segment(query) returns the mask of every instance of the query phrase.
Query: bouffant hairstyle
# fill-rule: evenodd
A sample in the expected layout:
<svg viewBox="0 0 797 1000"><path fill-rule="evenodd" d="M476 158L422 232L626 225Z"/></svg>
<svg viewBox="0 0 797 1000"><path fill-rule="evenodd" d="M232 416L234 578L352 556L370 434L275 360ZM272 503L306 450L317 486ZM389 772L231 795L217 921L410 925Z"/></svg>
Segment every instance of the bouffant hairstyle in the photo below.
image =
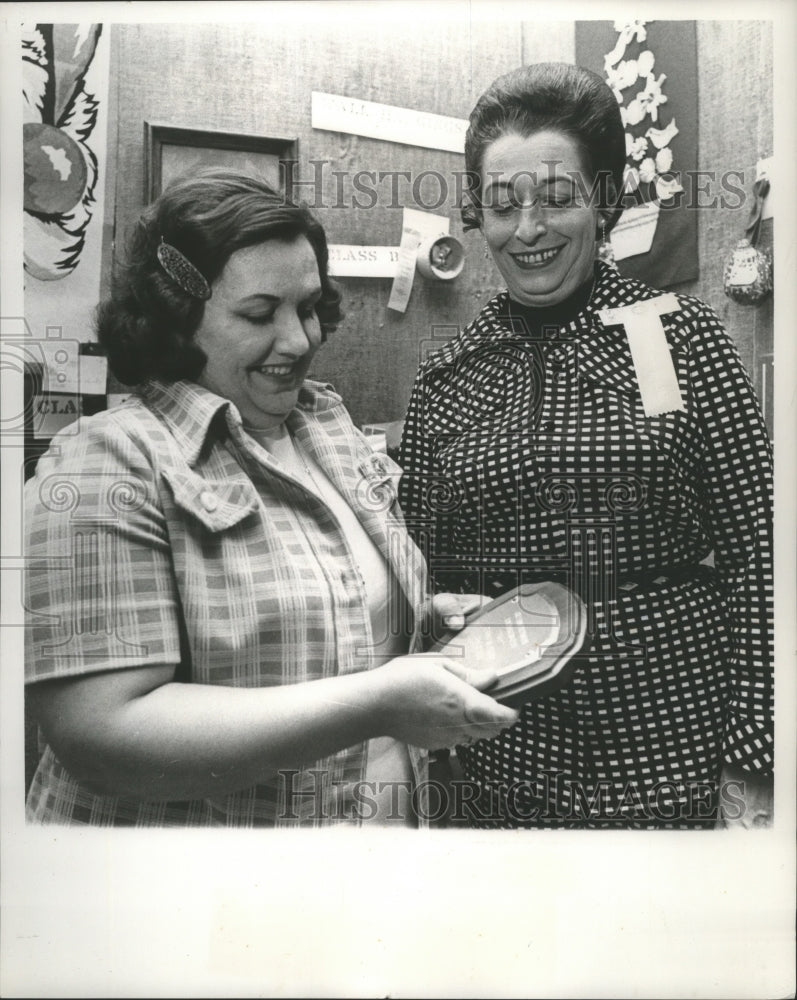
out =
<svg viewBox="0 0 797 1000"><path fill-rule="evenodd" d="M626 156L625 134L619 106L614 93L602 78L591 71L566 63L539 63L521 67L496 79L479 99L471 114L465 142L465 163L469 184L461 208L464 230L480 227L482 170L485 151L490 144L505 135L514 134L526 138L542 130L557 131L571 137L577 143L590 176L586 179L591 186L598 182L598 207L610 232L623 210L620 202Z"/></svg>
<svg viewBox="0 0 797 1000"><path fill-rule="evenodd" d="M134 386L153 376L168 381L198 378L208 358L192 339L203 317L204 302L183 290L160 265L156 252L161 240L180 251L212 286L235 251L271 240L291 241L304 235L311 244L317 259L322 291L316 310L324 336L328 335L342 318L339 291L328 275L328 250L324 229L306 206L295 204L258 177L232 170L208 168L174 180L153 204L146 208L134 228L114 281L112 296L98 307L96 322L98 340L106 352L112 373L124 384Z"/></svg>

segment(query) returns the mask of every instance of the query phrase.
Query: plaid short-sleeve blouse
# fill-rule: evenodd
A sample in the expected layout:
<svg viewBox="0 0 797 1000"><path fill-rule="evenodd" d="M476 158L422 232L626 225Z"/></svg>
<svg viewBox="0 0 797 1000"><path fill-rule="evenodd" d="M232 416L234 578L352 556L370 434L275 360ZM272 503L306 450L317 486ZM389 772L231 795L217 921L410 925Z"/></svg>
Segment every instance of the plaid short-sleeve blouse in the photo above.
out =
<svg viewBox="0 0 797 1000"><path fill-rule="evenodd" d="M413 390L400 451L402 507L439 589L479 590L495 595L527 579L558 578L581 592L589 607L590 652L566 689L526 705L517 725L499 738L459 750L466 775L479 781L489 800L470 818L479 825L710 823L722 759L765 774L772 768L771 571L771 446L750 382L731 340L711 309L693 297L678 295L679 310L664 317L665 332L686 409L649 418L644 413L625 330L603 325L597 312L661 294L598 262L591 298L568 322L530 329L502 293L488 303L473 323L423 362Z"/></svg>
<svg viewBox="0 0 797 1000"><path fill-rule="evenodd" d="M27 683L154 663L178 665L177 680L204 684L249 687L297 683L366 669L373 641L367 598L356 560L338 521L326 503L284 472L243 433L240 415L231 403L193 383L151 383L125 405L84 420L56 440L27 487L26 507L28 631L26 645ZM28 816L31 821L128 825L317 825L360 820L353 795L366 774L368 743L361 743L263 784L214 799L188 802L132 801L94 794L74 780L47 747L28 795ZM421 622L426 570L405 529L395 500L398 469L387 456L375 455L354 426L338 395L325 386L307 381L288 420L289 429L345 499L384 558L396 587L395 606L407 610L402 624L411 630ZM416 783L425 775L426 756L409 747Z"/></svg>

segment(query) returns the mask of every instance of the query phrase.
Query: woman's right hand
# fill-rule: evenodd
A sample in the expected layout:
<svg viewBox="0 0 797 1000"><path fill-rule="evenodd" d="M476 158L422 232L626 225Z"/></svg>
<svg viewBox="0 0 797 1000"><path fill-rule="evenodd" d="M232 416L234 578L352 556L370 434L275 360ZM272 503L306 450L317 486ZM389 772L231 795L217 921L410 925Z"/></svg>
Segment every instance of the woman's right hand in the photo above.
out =
<svg viewBox="0 0 797 1000"><path fill-rule="evenodd" d="M478 739L493 738L517 721L519 712L500 704L480 690L490 686L496 679L496 672L487 670L471 671L450 658L425 655L410 655L394 659L372 673L378 686L383 719L380 731L401 741L431 750L471 743Z"/></svg>

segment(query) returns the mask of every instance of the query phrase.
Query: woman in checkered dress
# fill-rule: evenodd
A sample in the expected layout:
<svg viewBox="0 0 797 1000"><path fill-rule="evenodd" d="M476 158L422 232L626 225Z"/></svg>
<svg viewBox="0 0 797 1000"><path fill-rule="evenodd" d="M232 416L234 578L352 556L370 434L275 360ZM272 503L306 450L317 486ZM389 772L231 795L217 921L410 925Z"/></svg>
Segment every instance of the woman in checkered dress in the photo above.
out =
<svg viewBox="0 0 797 1000"><path fill-rule="evenodd" d="M473 322L422 365L410 401L399 459L404 471L399 497L439 588L497 595L525 581L557 578L579 591L587 604L589 644L573 679L557 692L525 703L518 723L497 738L458 749L465 781L478 784L478 797L467 796L462 818L483 827L713 827L716 823L767 824L771 812L772 751L770 442L749 380L729 337L711 309L691 296L670 296L623 277L597 251L619 216L626 142L616 98L599 76L561 63L522 68L494 82L470 115L465 164L478 180L462 213L467 228L478 227L508 287L485 306ZM642 350L664 352L653 373L636 374L624 312L608 312L635 305L644 322Z"/></svg>

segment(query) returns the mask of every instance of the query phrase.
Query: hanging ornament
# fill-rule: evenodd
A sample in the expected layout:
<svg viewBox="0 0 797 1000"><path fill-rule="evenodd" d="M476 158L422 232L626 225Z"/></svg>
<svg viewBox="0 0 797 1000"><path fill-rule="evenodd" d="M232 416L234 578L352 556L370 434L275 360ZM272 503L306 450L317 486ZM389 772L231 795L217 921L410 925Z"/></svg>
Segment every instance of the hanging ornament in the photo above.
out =
<svg viewBox="0 0 797 1000"><path fill-rule="evenodd" d="M616 265L614 249L606 232L606 223L602 218L600 223L601 229L601 238L597 252L597 259L613 267Z"/></svg>
<svg viewBox="0 0 797 1000"><path fill-rule="evenodd" d="M764 202L770 187L768 179L762 177L753 185L753 204L745 238L739 240L726 263L724 271L724 293L740 304L756 304L766 297L772 290L773 286L771 258L767 252L756 247L759 235Z"/></svg>

